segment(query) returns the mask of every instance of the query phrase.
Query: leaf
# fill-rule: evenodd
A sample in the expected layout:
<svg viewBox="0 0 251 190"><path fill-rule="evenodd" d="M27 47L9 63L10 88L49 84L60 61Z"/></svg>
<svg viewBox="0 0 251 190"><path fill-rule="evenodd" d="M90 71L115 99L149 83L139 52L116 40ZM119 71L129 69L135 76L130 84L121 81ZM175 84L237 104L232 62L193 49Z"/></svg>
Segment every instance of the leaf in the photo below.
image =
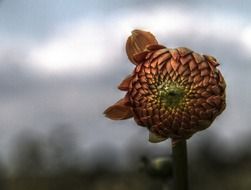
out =
<svg viewBox="0 0 251 190"><path fill-rule="evenodd" d="M169 138L160 137L155 134L151 132L149 132L149 142L154 143L158 143L166 140L167 139Z"/></svg>

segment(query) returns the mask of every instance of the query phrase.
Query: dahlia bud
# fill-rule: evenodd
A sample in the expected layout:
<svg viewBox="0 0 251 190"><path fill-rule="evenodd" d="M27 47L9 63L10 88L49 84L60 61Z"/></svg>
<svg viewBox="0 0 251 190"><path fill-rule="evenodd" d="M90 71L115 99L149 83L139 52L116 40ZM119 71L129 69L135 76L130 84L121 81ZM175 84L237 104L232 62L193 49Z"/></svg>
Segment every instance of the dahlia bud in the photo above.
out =
<svg viewBox="0 0 251 190"><path fill-rule="evenodd" d="M168 138L172 138L174 142L189 138L198 131L208 128L214 120L225 108L225 91L226 85L223 76L217 68L219 64L213 56L199 54L187 48L182 47L174 49L167 48L159 44L155 38L151 33L138 30L134 30L131 36L127 39L126 49L128 57L136 66L132 74L125 78L118 87L121 91L126 91L125 97L112 106L107 109L104 113L108 118L115 120L127 119L133 117L138 125L149 128L150 133L149 138L150 142L159 142Z"/></svg>

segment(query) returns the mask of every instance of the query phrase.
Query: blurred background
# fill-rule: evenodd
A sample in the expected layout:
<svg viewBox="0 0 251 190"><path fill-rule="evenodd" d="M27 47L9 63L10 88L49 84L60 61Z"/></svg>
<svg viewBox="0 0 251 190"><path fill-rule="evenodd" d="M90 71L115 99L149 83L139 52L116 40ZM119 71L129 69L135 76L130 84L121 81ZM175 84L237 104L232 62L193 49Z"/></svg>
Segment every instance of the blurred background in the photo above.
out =
<svg viewBox="0 0 251 190"><path fill-rule="evenodd" d="M251 109L251 24L250 1L220 0L203 1L195 0L154 0L129 0L125 1L111 0L59 0L55 1L47 0L0 0L0 190L49 190L53 189L94 190L120 190L161 189L162 178L149 176L142 167L143 158L169 157L171 152L170 140L156 144L149 144L147 130L136 125L133 120L115 122L107 119L101 113L125 94L115 89L121 80L131 72L134 67L128 60L124 48L126 39L134 28L148 30L155 34L159 42L169 47L185 46L202 53L214 55L221 64L220 68L227 83L227 108L209 129L195 134L188 142L191 189L251 190L251 119L250 115Z"/></svg>

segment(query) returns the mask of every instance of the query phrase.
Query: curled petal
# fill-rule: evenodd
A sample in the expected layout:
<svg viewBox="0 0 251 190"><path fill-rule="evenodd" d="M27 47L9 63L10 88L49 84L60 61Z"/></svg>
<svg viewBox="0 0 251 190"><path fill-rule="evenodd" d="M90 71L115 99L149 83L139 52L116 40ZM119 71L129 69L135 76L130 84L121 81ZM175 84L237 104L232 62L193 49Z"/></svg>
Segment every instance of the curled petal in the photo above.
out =
<svg viewBox="0 0 251 190"><path fill-rule="evenodd" d="M204 55L204 56L209 63L213 65L212 66L216 67L220 65L217 61L216 58L212 57L214 56L208 55Z"/></svg>
<svg viewBox="0 0 251 190"><path fill-rule="evenodd" d="M199 120L198 123L199 126L202 130L207 128L211 125L212 121L206 120Z"/></svg>
<svg viewBox="0 0 251 190"><path fill-rule="evenodd" d="M130 61L136 65L140 64L134 59L134 55L138 54L142 52L146 49L147 46L151 45L158 44L157 40L155 39L154 35L149 32L144 31L140 30L133 30L132 33L132 35L128 37L126 44L126 49L127 55Z"/></svg>
<svg viewBox="0 0 251 190"><path fill-rule="evenodd" d="M148 51L144 51L137 54L134 54L133 59L135 62L139 64L140 63L146 60L146 58L149 52Z"/></svg>
<svg viewBox="0 0 251 190"><path fill-rule="evenodd" d="M123 98L113 105L108 108L104 111L105 116L113 120L122 120L127 119L133 117L133 113L131 107L130 108L128 100L127 98Z"/></svg>
<svg viewBox="0 0 251 190"><path fill-rule="evenodd" d="M133 78L132 75L128 75L120 84L118 87L118 89L124 91L128 91L129 90L129 86L132 79Z"/></svg>
<svg viewBox="0 0 251 190"><path fill-rule="evenodd" d="M147 45L146 49L147 47L147 50L154 50L165 49L166 47L162 45L158 44L149 44L151 45Z"/></svg>

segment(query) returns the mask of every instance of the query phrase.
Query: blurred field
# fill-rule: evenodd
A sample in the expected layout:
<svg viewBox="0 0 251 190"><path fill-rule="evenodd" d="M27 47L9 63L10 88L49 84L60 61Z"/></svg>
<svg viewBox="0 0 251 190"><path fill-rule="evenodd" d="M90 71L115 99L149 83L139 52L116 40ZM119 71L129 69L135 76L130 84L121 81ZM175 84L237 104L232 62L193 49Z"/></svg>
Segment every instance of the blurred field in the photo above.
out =
<svg viewBox="0 0 251 190"><path fill-rule="evenodd" d="M58 189L85 190L151 190L162 189L163 184L168 185L167 189L171 189L172 177L167 178L157 177L148 173L142 166L141 157L145 156L151 159L153 155L143 152L139 146L128 153L128 158L133 157L139 158L128 163L126 168L119 166L118 160L114 159L105 159L117 155L110 150L106 153L110 155L104 155L98 158L92 158L93 164L91 167L85 160L85 155L77 155L74 151L73 142L66 138L62 138L62 134L57 132L58 138L52 138L49 147L41 142L38 138L32 137L32 135L20 135L18 142L15 146L9 165L2 164L0 172L1 176L0 185L0 190L56 190ZM190 153L189 157L190 181L191 190L237 190L251 190L251 155L248 146L243 146L243 149L235 155L224 155L225 153L215 151L214 147L210 143L214 141L208 138L207 143L202 144ZM53 150L53 155L48 160L48 149Z"/></svg>

